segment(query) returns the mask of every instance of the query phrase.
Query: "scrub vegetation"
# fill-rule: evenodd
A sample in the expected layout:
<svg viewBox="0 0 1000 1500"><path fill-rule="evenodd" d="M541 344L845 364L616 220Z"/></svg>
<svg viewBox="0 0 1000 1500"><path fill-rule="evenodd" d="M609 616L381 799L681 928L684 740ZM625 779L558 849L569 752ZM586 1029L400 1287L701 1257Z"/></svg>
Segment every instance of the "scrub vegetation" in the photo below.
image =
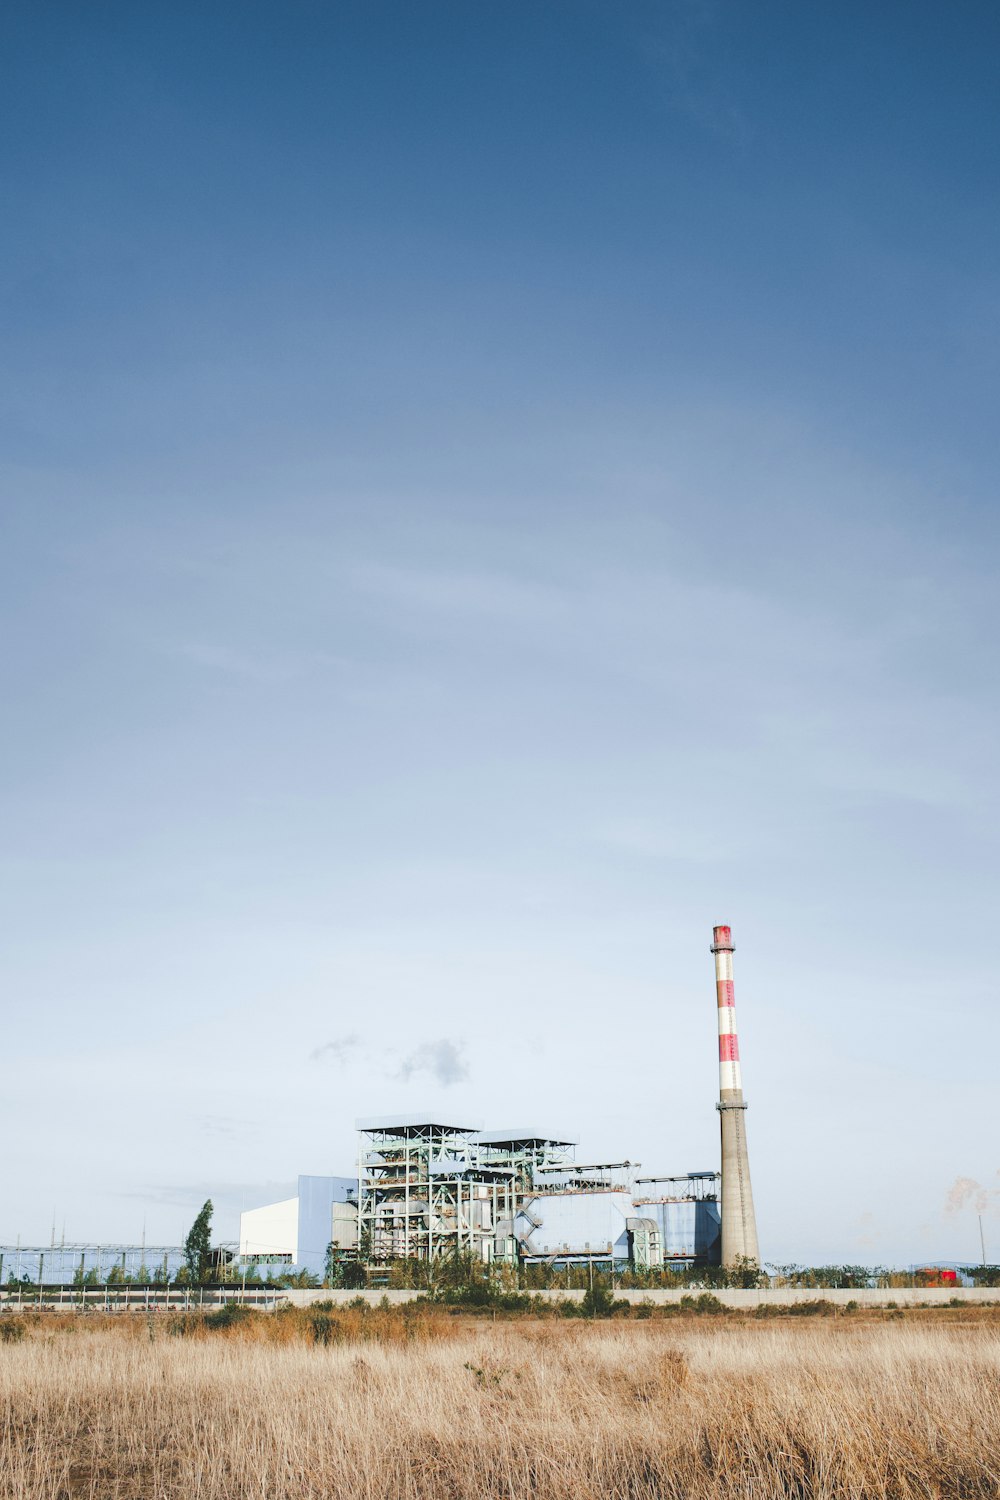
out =
<svg viewBox="0 0 1000 1500"><path fill-rule="evenodd" d="M422 1304L397 1307L315 1306L267 1314L233 1306L205 1315L4 1314L0 1342L0 1494L19 1500L192 1500L521 1500L679 1500L802 1497L987 1497L1000 1491L1000 1317L995 1309L968 1308L846 1313L816 1306L814 1316L752 1318L707 1307L629 1315L597 1306L583 1319Z"/></svg>

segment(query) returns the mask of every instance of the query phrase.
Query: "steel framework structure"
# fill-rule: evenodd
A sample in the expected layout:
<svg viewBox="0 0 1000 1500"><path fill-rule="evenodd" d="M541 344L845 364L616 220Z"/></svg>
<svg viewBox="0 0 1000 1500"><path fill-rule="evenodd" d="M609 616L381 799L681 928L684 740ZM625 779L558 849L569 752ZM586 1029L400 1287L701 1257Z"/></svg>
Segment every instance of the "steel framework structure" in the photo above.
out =
<svg viewBox="0 0 1000 1500"><path fill-rule="evenodd" d="M359 1121L358 1249L360 1259L380 1263L399 1258L434 1259L443 1255L467 1252L484 1261L493 1258L497 1218L509 1215L513 1192L511 1171L479 1162L474 1145L475 1127L436 1121L392 1117Z"/></svg>
<svg viewBox="0 0 1000 1500"><path fill-rule="evenodd" d="M572 1142L558 1141L531 1131L511 1131L482 1134L473 1126L404 1117L358 1120L358 1258L378 1264L397 1258L432 1260L446 1254L467 1253L482 1261L518 1257L513 1224L522 1201L536 1188L536 1174L543 1170L570 1165Z"/></svg>

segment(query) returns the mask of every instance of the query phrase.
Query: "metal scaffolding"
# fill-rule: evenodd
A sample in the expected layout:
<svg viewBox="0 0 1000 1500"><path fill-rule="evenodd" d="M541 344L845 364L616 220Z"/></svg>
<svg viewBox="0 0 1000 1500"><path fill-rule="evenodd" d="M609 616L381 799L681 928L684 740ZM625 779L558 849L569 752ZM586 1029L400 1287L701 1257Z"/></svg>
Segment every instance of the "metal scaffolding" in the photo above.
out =
<svg viewBox="0 0 1000 1500"><path fill-rule="evenodd" d="M536 1178L540 1172L569 1169L572 1165L572 1155L576 1142L548 1137L526 1129L520 1129L477 1134L475 1144L480 1164L511 1169L514 1173L515 1192L520 1196L530 1194L537 1185Z"/></svg>
<svg viewBox="0 0 1000 1500"><path fill-rule="evenodd" d="M492 1260L497 1218L509 1212L513 1174L501 1168L479 1164L474 1145L475 1127L407 1117L387 1117L359 1121L358 1246L361 1259L377 1263L399 1258L433 1259L442 1255L466 1252L482 1260Z"/></svg>
<svg viewBox="0 0 1000 1500"><path fill-rule="evenodd" d="M717 1201L719 1194L720 1173L713 1170L692 1172L678 1175L638 1177L634 1179L636 1190L645 1185L666 1184L657 1192L652 1190L644 1195L636 1194L636 1203L702 1202Z"/></svg>
<svg viewBox="0 0 1000 1500"><path fill-rule="evenodd" d="M358 1241L360 1258L377 1264L402 1257L430 1260L445 1254L467 1253L482 1261L518 1257L513 1223L523 1201L534 1190L536 1174L547 1167L570 1165L572 1142L558 1141L529 1130L481 1134L473 1126L406 1117L386 1117L358 1121L359 1143Z"/></svg>
<svg viewBox="0 0 1000 1500"><path fill-rule="evenodd" d="M668 1261L710 1261L718 1235L718 1173L700 1172L668 1177L639 1177L640 1164L630 1160L579 1164L574 1161L574 1142L525 1129L483 1133L470 1125L429 1120L423 1117L387 1117L359 1121L358 1259L374 1266L405 1259L433 1260L445 1255L467 1254L479 1261L630 1264L652 1270Z"/></svg>

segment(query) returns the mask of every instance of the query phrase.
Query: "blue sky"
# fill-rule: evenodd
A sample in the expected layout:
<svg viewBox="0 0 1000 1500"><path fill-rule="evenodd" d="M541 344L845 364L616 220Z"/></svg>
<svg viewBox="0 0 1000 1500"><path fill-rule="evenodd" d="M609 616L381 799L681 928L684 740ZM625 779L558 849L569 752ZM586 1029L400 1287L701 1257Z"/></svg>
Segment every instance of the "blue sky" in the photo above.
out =
<svg viewBox="0 0 1000 1500"><path fill-rule="evenodd" d="M588 1159L626 1153L655 1171L706 1167L717 1158L711 925L731 922L762 1249L767 1259L891 1261L978 1253L977 1208L1000 1259L1000 1164L994 1122L997 987L990 948L996 907L998 142L994 7L549 3L289 5L11 6L3 51L2 690L4 1141L1 1239L67 1236L177 1239L210 1192L230 1234L239 1208L306 1171L350 1169L354 1116L419 1108L577 1134Z"/></svg>

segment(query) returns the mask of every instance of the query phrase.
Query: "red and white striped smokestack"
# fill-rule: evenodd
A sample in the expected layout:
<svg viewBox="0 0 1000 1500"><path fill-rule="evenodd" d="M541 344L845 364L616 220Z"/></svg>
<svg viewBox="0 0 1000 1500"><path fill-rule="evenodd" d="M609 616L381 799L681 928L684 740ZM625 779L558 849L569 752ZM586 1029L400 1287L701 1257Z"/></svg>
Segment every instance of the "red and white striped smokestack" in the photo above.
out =
<svg viewBox="0 0 1000 1500"><path fill-rule="evenodd" d="M714 928L712 950L715 956L719 1047L721 1140L722 1148L721 1228L723 1265L733 1265L742 1260L759 1263L759 1252L749 1167L740 1058L735 1008L731 927L719 925Z"/></svg>
<svg viewBox="0 0 1000 1500"><path fill-rule="evenodd" d="M712 950L715 954L719 1042L720 1098L727 1091L742 1090L742 1083L736 1022L732 955L734 950L729 926L716 926L713 930L713 943Z"/></svg>

